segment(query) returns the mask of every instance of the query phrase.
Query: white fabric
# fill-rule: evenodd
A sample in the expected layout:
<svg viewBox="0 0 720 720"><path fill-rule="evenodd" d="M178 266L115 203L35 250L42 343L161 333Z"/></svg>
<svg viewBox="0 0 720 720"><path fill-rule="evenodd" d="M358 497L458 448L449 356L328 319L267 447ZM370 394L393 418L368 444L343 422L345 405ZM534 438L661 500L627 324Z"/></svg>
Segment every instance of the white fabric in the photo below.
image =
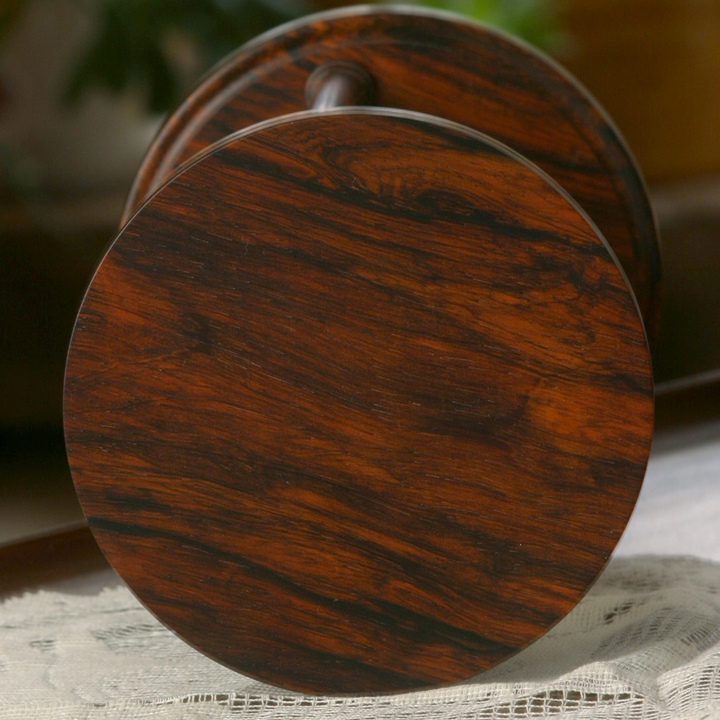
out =
<svg viewBox="0 0 720 720"><path fill-rule="evenodd" d="M155 621L124 586L103 589L99 594L86 596L47 591L9 599L0 608L0 718L17 720L180 719L252 718L282 720L456 720L530 718L676 719L695 720L720 718L720 565L691 558L616 558L580 605L540 641L500 667L469 683L441 690L377 698L318 698L287 694L238 675L199 655Z"/></svg>
<svg viewBox="0 0 720 720"><path fill-rule="evenodd" d="M643 554L691 555L720 562L720 419L700 425L656 435L646 476L640 496L631 520L615 552L615 556Z"/></svg>

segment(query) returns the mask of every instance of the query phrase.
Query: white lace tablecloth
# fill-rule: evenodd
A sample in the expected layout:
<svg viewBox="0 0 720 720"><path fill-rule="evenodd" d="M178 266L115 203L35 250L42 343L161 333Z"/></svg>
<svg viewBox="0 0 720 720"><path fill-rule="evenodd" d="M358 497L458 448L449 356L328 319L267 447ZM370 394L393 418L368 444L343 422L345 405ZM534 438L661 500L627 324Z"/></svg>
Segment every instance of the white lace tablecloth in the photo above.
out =
<svg viewBox="0 0 720 720"><path fill-rule="evenodd" d="M8 598L0 607L0 720L176 720L252 719L257 720L491 720L537 719L720 720L720 563L720 522L720 422L655 444L644 490L630 525L605 573L577 608L542 639L501 666L469 682L447 689L386 697L331 698L294 695L261 684L226 669L200 655L156 622L122 584L101 588L111 575L89 582ZM662 553L666 556L631 555L640 552ZM696 556L673 557L672 552Z"/></svg>
<svg viewBox="0 0 720 720"><path fill-rule="evenodd" d="M238 718L312 720L377 720L555 718L682 719L720 718L720 565L692 558L635 557L615 559L580 605L546 636L515 658L474 680L452 688L380 698L337 698L296 696L252 681L220 666L196 652L160 625L122 585L89 595L45 591L6 600L0 611L0 718L13 720L186 719L208 720Z"/></svg>

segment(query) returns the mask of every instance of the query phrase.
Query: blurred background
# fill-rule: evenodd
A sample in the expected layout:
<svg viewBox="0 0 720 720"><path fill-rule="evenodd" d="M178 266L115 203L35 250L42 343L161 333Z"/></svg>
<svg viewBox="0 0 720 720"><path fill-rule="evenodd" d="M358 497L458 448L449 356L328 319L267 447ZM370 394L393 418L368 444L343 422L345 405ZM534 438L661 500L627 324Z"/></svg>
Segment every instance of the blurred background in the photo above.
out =
<svg viewBox="0 0 720 720"><path fill-rule="evenodd" d="M163 118L212 64L243 42L281 22L347 2L280 0L0 0L0 547L24 538L74 527L83 521L65 462L61 422L62 368L75 314L94 263L117 228L123 202L141 158ZM720 0L441 0L415 3L464 13L518 35L554 56L581 80L609 111L632 148L648 181L663 240L664 290L661 330L654 360L659 393L658 423L674 424L720 411Z"/></svg>

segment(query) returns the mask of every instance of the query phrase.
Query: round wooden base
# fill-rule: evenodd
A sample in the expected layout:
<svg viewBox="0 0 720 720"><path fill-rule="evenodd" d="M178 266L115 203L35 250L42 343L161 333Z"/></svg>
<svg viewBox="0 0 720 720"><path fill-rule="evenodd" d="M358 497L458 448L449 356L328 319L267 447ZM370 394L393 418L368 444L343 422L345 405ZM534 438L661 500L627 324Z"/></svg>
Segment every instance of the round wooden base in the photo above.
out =
<svg viewBox="0 0 720 720"><path fill-rule="evenodd" d="M72 340L66 374L65 423L69 462L90 525L107 557L142 601L181 637L222 663L272 684L313 693L374 693L417 689L467 679L528 645L572 609L601 571L630 517L645 471L653 425L652 373L641 315L608 244L570 194L525 159L469 127L426 115L374 108L304 113L255 125L196 158L160 188L130 219L105 255L84 299ZM443 48L443 33L422 33L387 14L360 16L355 24L385 22L387 43L364 57L394 58L394 73L372 69L387 87L412 87L389 80L403 75L410 37L420 38L414 58L420 73L439 62L422 48ZM314 63L286 49L277 61L298 73L298 93ZM456 77L443 65L431 71L458 90L475 75ZM324 23L351 22L346 15L307 25L322 39ZM253 84L260 100L286 97ZM545 103L530 92L528 113ZM456 59L463 36L444 52ZM497 74L514 77L509 65L496 65Z"/></svg>

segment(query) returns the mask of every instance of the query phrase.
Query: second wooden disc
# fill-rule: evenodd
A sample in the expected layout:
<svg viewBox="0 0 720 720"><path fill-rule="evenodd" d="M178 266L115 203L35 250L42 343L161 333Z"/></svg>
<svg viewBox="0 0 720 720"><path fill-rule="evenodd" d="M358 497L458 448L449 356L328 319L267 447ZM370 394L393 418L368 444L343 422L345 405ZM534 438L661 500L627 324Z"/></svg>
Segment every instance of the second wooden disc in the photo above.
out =
<svg viewBox="0 0 720 720"><path fill-rule="evenodd" d="M306 109L305 85L312 72L321 65L334 62L353 62L363 67L375 81L375 106L427 113L481 131L518 152L549 174L592 218L619 259L635 293L651 343L655 336L659 315L660 279L659 243L650 205L640 172L613 123L591 95L552 59L512 37L459 16L415 7L357 6L319 14L277 28L253 41L218 65L168 120L146 156L128 200L124 219L193 155L250 125Z"/></svg>

